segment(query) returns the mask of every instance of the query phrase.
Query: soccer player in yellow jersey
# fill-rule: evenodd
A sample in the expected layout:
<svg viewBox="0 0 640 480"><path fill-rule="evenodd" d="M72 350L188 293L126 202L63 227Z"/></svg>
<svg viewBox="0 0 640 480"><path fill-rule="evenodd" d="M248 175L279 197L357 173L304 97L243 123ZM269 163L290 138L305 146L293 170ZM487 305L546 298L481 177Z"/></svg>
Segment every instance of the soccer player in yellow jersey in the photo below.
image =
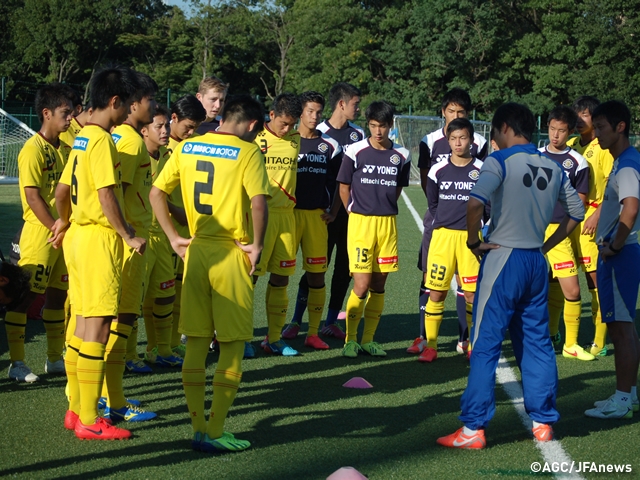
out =
<svg viewBox="0 0 640 480"><path fill-rule="evenodd" d="M73 107L67 96L67 87L60 84L51 84L38 90L35 101L35 107L42 126L38 133L26 142L18 157L20 194L25 222L20 240L21 257L18 264L31 273L31 292L18 306L7 312L5 320L11 362L8 374L10 379L30 383L40 380L25 364L24 336L28 309L38 294L45 294L45 302L42 316L47 335L47 358L44 371L51 374L65 374L64 363L61 357L64 345L64 306L68 284L67 271L62 251L54 249L48 241L57 216L55 205L55 190L71 147L60 140L59 135L69 127Z"/></svg>
<svg viewBox="0 0 640 480"><path fill-rule="evenodd" d="M269 186L262 154L252 141L263 126L264 112L260 104L249 96L231 97L225 106L219 130L182 143L155 181L150 198L156 216L176 252L185 259L184 296L184 314L180 319L180 331L188 336L182 378L193 430L192 449L213 453L244 450L251 445L248 441L236 439L232 434L224 431L224 423L242 377L241 364L245 342L253 338L253 285L251 278L261 253L267 220L267 200ZM170 220L166 197L180 183L192 239L181 238ZM213 398L209 420L205 420L204 405L206 375L205 367L209 343L216 330L221 352L213 380Z"/></svg>
<svg viewBox="0 0 640 480"><path fill-rule="evenodd" d="M70 251L70 259L77 274L72 283L76 313L76 329L65 358L70 394L70 406L65 418L65 428L74 429L77 438L102 440L128 438L131 432L116 427L110 422L98 416L98 402L105 374L105 354L112 324L118 313L124 249L122 239L132 251L129 255L144 254L146 239L135 236L133 229L127 223L122 212L121 162L109 130L127 120L132 100L139 88L135 73L124 67L111 67L97 72L90 81L91 103L94 109L91 120L77 136L66 168L56 193L57 207L60 217L54 232L54 241L69 225L69 198L75 226Z"/></svg>
<svg viewBox="0 0 640 480"><path fill-rule="evenodd" d="M154 215L149 231L148 245L146 253L147 259L147 272L145 284L145 296L143 311L147 335L147 350L157 355L159 343L165 345L172 345L173 340L172 333L179 319L173 317L173 308L175 297L175 275L171 245ZM152 178L156 179L171 155L167 147L170 129L169 111L164 107L158 104L153 121L142 129L142 134L151 159ZM179 333L176 339L179 345Z"/></svg>
<svg viewBox="0 0 640 480"><path fill-rule="evenodd" d="M129 114L124 122L113 129L112 136L118 154L124 202L124 218L137 236L147 240L152 214L148 198L151 187L151 161L140 130L152 120L155 113L157 84L148 75L136 72L138 88L132 99ZM105 356L106 366L102 397L106 397L105 416L112 420L143 421L155 418L156 414L152 412L145 412L136 405L127 401L123 392L122 378L124 373L128 341L130 336L134 336L133 348L137 342L137 318L141 315L146 269L146 256L135 255L135 249L122 240L124 253L121 280L121 289L117 319L112 323ZM181 364L181 359L168 354L167 362L171 365Z"/></svg>
<svg viewBox="0 0 640 480"><path fill-rule="evenodd" d="M270 120L255 140L264 155L267 173L269 177L270 190L269 208L270 220L265 239L264 250L255 272L255 280L269 272L271 273L266 293L266 299L268 330L267 338L261 343L266 352L278 355L293 356L299 353L281 340L281 333L285 323L288 306L287 287L290 277L295 271L297 246L295 242L296 228L294 212L298 156L300 149L300 134L293 129L302 112L300 98L287 92L275 97L272 109L269 114Z"/></svg>
<svg viewBox="0 0 640 480"><path fill-rule="evenodd" d="M573 107L578 116L577 129L581 136L570 139L567 144L585 158L589 166L589 184L588 203L586 208L585 219L580 227L575 229L571 237L578 260L586 274L587 283L591 298L592 317L595 328L594 339L588 350L593 356L605 356L607 352L606 346L607 326L602 321L602 316L599 306L596 274L598 251L595 236L596 229L600 216L601 207L608 178L613 166L613 158L608 150L602 149L596 136L592 121L592 113L600 103L597 98L590 96L582 96L575 100Z"/></svg>

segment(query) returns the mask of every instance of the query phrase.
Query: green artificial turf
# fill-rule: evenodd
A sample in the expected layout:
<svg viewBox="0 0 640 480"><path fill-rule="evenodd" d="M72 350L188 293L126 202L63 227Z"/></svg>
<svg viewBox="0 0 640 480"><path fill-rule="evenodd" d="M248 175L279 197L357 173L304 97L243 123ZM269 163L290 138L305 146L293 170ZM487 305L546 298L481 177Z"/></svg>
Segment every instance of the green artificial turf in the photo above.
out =
<svg viewBox="0 0 640 480"><path fill-rule="evenodd" d="M128 425L135 437L128 441L104 442L80 441L62 427L67 404L64 394L65 379L44 374L46 343L43 326L37 321L28 322L26 345L27 362L42 381L34 385L15 384L6 378L9 359L5 333L0 334L0 476L27 478L100 478L111 477L139 479L199 478L242 479L323 479L342 466L353 466L371 479L510 478L551 476L531 473L530 464L544 461L503 388L496 387L497 412L486 433L489 447L482 451L453 451L436 446L435 439L459 428L459 404L468 372L468 362L455 352L457 324L453 294L449 297L441 331L438 361L425 365L404 352L418 333L417 297L421 274L415 267L421 236L414 220L400 199L399 232L400 272L389 276L384 312L376 338L388 351L386 359L361 356L352 360L341 357L341 342L329 339L330 351L311 351L303 346L304 334L289 343L304 354L293 358L267 356L258 348L257 359L243 361L244 377L225 427L238 437L252 442L251 450L217 457L190 450L191 429L178 370L155 368L151 375L125 374L125 395L143 401L143 407L158 413L158 420ZM594 400L605 398L614 391L613 355L587 363L558 358L559 384L558 407L562 417L555 430L567 454L576 462L631 463L635 473L618 475L622 478L635 478L640 468L640 431L637 419L606 422L583 417L583 412ZM0 246L4 252L20 221L17 186L0 186L0 200L3 222ZM264 298L266 279L261 279L256 289L254 346L258 347L266 332ZM585 301L579 342L588 343L593 333L589 304ZM421 214L427 203L418 187L410 187L406 193ZM372 389L349 389L341 386L352 377L363 377L373 385ZM208 402L217 353L208 356ZM300 273L296 274L289 289L291 316ZM145 348L144 325L140 321L139 352ZM508 341L503 352L513 366L514 362ZM585 478L603 478L601 474L587 474Z"/></svg>

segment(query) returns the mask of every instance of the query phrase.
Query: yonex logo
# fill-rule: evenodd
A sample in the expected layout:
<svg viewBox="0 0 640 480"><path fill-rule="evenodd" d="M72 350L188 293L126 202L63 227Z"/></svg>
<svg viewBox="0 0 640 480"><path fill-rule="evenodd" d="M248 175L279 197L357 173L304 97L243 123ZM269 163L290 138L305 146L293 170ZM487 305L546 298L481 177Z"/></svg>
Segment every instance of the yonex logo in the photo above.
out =
<svg viewBox="0 0 640 480"><path fill-rule="evenodd" d="M448 160L449 156L449 154L439 154L436 159L436 162L439 162Z"/></svg>
<svg viewBox="0 0 640 480"><path fill-rule="evenodd" d="M478 180L480 174L478 170L471 170L468 175L470 179L475 180L473 181Z"/></svg>
<svg viewBox="0 0 640 480"><path fill-rule="evenodd" d="M376 166L370 165L365 165L363 169L363 172L368 173L372 173L375 167Z"/></svg>
<svg viewBox="0 0 640 480"><path fill-rule="evenodd" d="M442 181L440 185L443 190L448 190L452 184L452 182L450 181Z"/></svg>
<svg viewBox="0 0 640 480"><path fill-rule="evenodd" d="M573 161L569 159L565 159L562 164L563 168L567 169L567 170L572 168L573 166Z"/></svg>
<svg viewBox="0 0 640 480"><path fill-rule="evenodd" d="M224 146L202 143L196 143L188 142L183 147L182 152L189 154L197 154L206 156L226 159L231 160L237 160L240 152L240 148L228 146Z"/></svg>
<svg viewBox="0 0 640 480"><path fill-rule="evenodd" d="M400 156L396 154L395 154L390 157L390 160L393 165L399 165L399 164L401 160Z"/></svg>
<svg viewBox="0 0 640 480"><path fill-rule="evenodd" d="M529 164L527 165L532 172L526 174L523 178L523 183L526 187L531 188L535 180L535 184L538 189L542 191L546 189L552 177L552 169L548 168L534 166ZM539 176L540 170L544 173L544 176Z"/></svg>
<svg viewBox="0 0 640 480"><path fill-rule="evenodd" d="M357 132L352 132L350 135L350 139L354 142L359 140L359 136Z"/></svg>
<svg viewBox="0 0 640 480"><path fill-rule="evenodd" d="M74 139L73 149L84 151L86 151L86 149L88 145L89 140L88 138L80 137L76 137L75 141Z"/></svg>
<svg viewBox="0 0 640 480"><path fill-rule="evenodd" d="M321 153L325 153L328 149L329 148L327 144L325 143L321 143L318 145L318 149Z"/></svg>
<svg viewBox="0 0 640 480"><path fill-rule="evenodd" d="M112 134L112 137L115 144L117 144L122 137L118 134Z"/></svg>

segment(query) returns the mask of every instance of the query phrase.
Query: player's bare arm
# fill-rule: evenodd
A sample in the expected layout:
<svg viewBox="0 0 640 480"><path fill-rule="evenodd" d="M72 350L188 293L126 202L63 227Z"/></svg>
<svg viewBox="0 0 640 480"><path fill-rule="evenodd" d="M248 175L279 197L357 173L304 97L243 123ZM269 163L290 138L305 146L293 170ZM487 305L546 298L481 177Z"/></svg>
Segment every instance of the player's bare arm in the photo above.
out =
<svg viewBox="0 0 640 480"><path fill-rule="evenodd" d="M48 241L52 244L53 248L59 248L62 244L64 235L70 224L69 220L71 209L70 196L71 190L71 186L61 183L59 183L56 188L55 196L56 200L56 207L59 218L56 219L51 229L52 233L52 237Z"/></svg>
<svg viewBox="0 0 640 480"><path fill-rule="evenodd" d="M618 230L617 231L614 239L610 242L603 242L603 248L599 252L603 259L603 261L606 261L606 257L612 256L618 253L623 247L634 225L639 211L640 201L634 197L627 197L622 200L622 209L620 213Z"/></svg>
<svg viewBox="0 0 640 480"><path fill-rule="evenodd" d="M348 184L344 184L340 183L339 189L340 197L344 206L348 213L348 206L350 194L350 185Z"/></svg>
<svg viewBox="0 0 640 480"><path fill-rule="evenodd" d="M322 220L327 224L328 224L334 221L339 211L342 201L340 196L339 187L339 183L336 187L335 192L333 196L333 201L328 211L321 215Z"/></svg>
<svg viewBox="0 0 640 480"><path fill-rule="evenodd" d="M50 230L51 230L55 221L50 212L48 206L44 200L40 195L39 188L37 187L30 187L28 186L24 188L26 200L29 206L41 223Z"/></svg>
<svg viewBox="0 0 640 480"><path fill-rule="evenodd" d="M128 225L125 220L115 194L113 190L114 186L105 187L98 190L98 197L105 216L114 229L124 240L129 247L134 249L138 254L142 255L146 248L146 241L144 238L136 237L132 235Z"/></svg>
<svg viewBox="0 0 640 480"><path fill-rule="evenodd" d="M593 235L596 231L598 222L600 217L601 209L601 203L592 215L584 221L584 225L581 234L584 235Z"/></svg>
<svg viewBox="0 0 640 480"><path fill-rule="evenodd" d="M175 252L184 260L186 252L191 240L180 237L176 229L171 220L170 213L170 205L167 201L167 194L163 191L153 185L149 197L152 208L160 225L167 236Z"/></svg>
<svg viewBox="0 0 640 480"><path fill-rule="evenodd" d="M565 216L563 220L559 225L555 232L547 239L543 245L542 249L542 253L545 254L557 245L563 240L578 226L580 222L569 217L570 216Z"/></svg>
<svg viewBox="0 0 640 480"><path fill-rule="evenodd" d="M251 265L251 269L248 275L253 275L260 258L263 248L265 234L268 221L268 209L266 195L256 195L251 200L251 205L254 234L254 240L252 244L245 245L235 240L236 244L247 254Z"/></svg>

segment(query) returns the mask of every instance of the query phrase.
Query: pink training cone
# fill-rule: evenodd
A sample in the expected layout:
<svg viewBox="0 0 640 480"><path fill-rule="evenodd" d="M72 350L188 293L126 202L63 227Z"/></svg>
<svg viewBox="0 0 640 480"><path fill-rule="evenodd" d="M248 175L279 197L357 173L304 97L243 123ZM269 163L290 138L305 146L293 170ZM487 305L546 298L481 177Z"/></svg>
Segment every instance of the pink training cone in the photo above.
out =
<svg viewBox="0 0 640 480"><path fill-rule="evenodd" d="M338 314L337 319L340 320L346 320L346 312L344 311L342 311Z"/></svg>
<svg viewBox="0 0 640 480"><path fill-rule="evenodd" d="M344 385L343 383L343 387L350 388L364 389L369 388L373 388L373 385L368 382L368 381L361 377L355 377L347 381Z"/></svg>
<svg viewBox="0 0 640 480"><path fill-rule="evenodd" d="M330 475L326 480L367 480L367 478L353 467L342 467Z"/></svg>

